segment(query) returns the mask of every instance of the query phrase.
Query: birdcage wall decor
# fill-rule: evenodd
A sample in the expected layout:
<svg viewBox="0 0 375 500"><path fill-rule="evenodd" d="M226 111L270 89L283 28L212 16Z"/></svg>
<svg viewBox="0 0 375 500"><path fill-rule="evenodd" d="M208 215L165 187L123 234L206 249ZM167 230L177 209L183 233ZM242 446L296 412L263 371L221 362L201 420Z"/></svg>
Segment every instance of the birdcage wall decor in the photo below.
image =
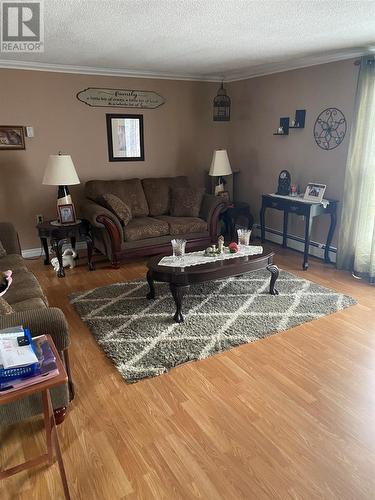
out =
<svg viewBox="0 0 375 500"><path fill-rule="evenodd" d="M213 121L230 121L230 113L231 101L224 87L222 82L217 94L214 99L213 104Z"/></svg>

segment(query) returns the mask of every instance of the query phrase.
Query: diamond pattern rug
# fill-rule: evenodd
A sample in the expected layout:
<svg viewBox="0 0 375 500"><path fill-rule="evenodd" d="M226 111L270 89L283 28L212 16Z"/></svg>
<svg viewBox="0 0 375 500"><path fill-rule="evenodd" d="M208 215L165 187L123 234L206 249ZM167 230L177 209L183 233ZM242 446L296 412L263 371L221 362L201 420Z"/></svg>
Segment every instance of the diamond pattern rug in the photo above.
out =
<svg viewBox="0 0 375 500"><path fill-rule="evenodd" d="M215 353L245 343L249 343L295 326L338 311L356 303L351 297L323 287L284 271L280 271L280 276L276 283L279 295L273 296L268 294L270 273L262 270L227 279L191 286L183 302L184 323L178 324L173 321L175 306L167 283L155 283L156 299L150 302L146 298L148 288L146 280L119 283L72 295L70 299L82 319L88 327L101 347L127 382L134 382L144 378L160 375L172 367L188 361L203 359Z"/></svg>

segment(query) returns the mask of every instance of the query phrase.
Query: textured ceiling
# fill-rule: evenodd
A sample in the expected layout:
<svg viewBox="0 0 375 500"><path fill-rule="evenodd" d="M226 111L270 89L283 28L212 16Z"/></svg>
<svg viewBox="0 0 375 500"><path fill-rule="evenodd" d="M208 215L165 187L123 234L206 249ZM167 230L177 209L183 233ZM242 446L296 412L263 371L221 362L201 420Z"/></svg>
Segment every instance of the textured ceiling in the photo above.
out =
<svg viewBox="0 0 375 500"><path fill-rule="evenodd" d="M31 67L35 64L41 68L61 69L148 75L204 79L232 79L351 57L368 51L369 46L375 46L375 1L317 0L84 0L45 0L45 52L41 54L12 54L0 53L0 67Z"/></svg>

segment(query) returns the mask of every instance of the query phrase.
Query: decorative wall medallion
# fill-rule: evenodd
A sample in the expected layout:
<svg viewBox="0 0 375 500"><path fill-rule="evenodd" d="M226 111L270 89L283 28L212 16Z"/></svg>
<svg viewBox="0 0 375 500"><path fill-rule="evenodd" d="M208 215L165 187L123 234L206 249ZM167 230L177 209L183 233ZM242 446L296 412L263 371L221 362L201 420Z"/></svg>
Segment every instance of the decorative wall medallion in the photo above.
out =
<svg viewBox="0 0 375 500"><path fill-rule="evenodd" d="M327 108L318 115L314 127L314 137L316 142L319 147L325 150L330 150L334 149L340 145L344 139L347 129L347 123L344 115L338 108Z"/></svg>
<svg viewBox="0 0 375 500"><path fill-rule="evenodd" d="M90 106L97 107L116 107L139 108L156 108L164 104L165 100L162 96L154 92L150 91L131 90L121 89L91 88L87 88L77 93L77 99Z"/></svg>

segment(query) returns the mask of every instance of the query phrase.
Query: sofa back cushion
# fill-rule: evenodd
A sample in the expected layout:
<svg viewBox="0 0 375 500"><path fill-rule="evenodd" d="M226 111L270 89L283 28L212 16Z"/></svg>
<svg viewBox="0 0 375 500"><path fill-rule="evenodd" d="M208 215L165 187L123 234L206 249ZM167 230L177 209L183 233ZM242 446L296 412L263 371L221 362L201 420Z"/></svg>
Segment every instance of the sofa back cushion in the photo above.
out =
<svg viewBox="0 0 375 500"><path fill-rule="evenodd" d="M88 181L85 185L85 193L86 197L97 203L101 204L101 197L105 194L111 193L121 199L125 203L130 206L132 215L134 217L147 216L149 212L147 201L144 193L140 179L128 179L126 180L94 180Z"/></svg>
<svg viewBox="0 0 375 500"><path fill-rule="evenodd" d="M147 178L142 180L143 189L148 203L150 216L155 216L168 214L170 210L171 189L188 186L188 180L186 176L179 176L177 177Z"/></svg>
<svg viewBox="0 0 375 500"><path fill-rule="evenodd" d="M182 188L176 188L172 190L171 197L171 209L170 214L174 217L198 217L201 209L202 201L205 191L205 189L184 187Z"/></svg>

